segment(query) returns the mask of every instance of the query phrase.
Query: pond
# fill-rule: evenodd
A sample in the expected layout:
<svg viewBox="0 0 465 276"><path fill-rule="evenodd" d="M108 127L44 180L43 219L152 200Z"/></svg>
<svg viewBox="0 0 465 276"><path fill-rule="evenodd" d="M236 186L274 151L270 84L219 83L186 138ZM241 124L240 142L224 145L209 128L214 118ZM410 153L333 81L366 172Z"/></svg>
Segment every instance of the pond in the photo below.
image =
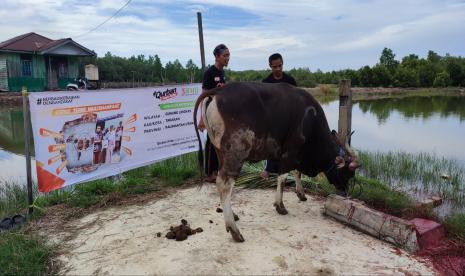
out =
<svg viewBox="0 0 465 276"><path fill-rule="evenodd" d="M411 153L427 152L439 157L456 160L465 168L465 97L455 96L434 96L428 97L412 96L408 97L354 101L352 114L353 118L352 129L356 131L352 139L352 146L360 150L385 152L394 151L401 151ZM6 181L18 183L25 183L26 175L25 169L23 115L21 108L0 108L0 183ZM331 129L337 129L338 111L339 102L335 99L321 101ZM35 166L33 163L33 178L36 179L35 172Z"/></svg>

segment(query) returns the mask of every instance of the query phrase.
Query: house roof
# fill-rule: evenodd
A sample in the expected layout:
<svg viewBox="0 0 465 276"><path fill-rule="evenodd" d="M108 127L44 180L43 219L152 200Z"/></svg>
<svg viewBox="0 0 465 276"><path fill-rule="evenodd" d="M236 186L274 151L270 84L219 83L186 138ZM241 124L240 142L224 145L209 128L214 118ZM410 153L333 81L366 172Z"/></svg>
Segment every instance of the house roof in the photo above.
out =
<svg viewBox="0 0 465 276"><path fill-rule="evenodd" d="M0 51L13 52L30 53L45 54L52 53L53 50L61 47L66 45L78 48L82 52L78 55L91 56L95 56L96 53L77 43L70 38L59 39L57 40L53 40L35 33L31 32L10 39L0 43Z"/></svg>

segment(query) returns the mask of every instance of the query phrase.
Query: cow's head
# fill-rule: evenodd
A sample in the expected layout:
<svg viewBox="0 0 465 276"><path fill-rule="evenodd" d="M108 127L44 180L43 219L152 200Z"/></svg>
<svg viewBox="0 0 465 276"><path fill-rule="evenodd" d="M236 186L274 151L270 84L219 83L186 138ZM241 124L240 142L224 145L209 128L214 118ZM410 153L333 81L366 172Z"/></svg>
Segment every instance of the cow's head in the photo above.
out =
<svg viewBox="0 0 465 276"><path fill-rule="evenodd" d="M338 148L338 153L335 158L334 163L325 173L330 183L336 186L338 192L344 194L348 185L349 181L354 175L357 168L359 167L358 158L356 154L350 147L348 144L349 137L347 137L345 144L341 143L339 138L337 132L333 130L332 132L332 136L335 141Z"/></svg>

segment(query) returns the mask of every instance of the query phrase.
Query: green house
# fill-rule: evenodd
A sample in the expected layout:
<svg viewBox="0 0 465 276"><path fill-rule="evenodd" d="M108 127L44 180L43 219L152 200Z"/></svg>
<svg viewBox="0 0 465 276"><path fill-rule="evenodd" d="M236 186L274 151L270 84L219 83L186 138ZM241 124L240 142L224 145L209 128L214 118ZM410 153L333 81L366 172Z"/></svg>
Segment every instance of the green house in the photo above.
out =
<svg viewBox="0 0 465 276"><path fill-rule="evenodd" d="M35 91L56 90L65 89L68 83L78 77L79 71L79 58L90 56L96 56L95 52L86 48L69 38L53 40L35 33L31 32L10 39L0 43L0 91L21 91L22 87L27 87L28 91Z"/></svg>

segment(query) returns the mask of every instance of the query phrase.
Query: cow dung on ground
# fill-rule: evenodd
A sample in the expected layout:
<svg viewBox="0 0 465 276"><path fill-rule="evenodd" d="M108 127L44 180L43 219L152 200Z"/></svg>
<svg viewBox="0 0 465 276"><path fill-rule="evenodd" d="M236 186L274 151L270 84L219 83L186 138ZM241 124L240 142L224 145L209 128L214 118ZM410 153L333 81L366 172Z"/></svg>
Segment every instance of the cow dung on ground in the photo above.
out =
<svg viewBox="0 0 465 276"><path fill-rule="evenodd" d="M189 236L194 234L197 233L203 232L203 229L200 227L193 229L190 227L186 219L181 219L181 224L177 226L171 226L169 232L164 236L168 239L174 239L177 241L181 241L186 240Z"/></svg>

